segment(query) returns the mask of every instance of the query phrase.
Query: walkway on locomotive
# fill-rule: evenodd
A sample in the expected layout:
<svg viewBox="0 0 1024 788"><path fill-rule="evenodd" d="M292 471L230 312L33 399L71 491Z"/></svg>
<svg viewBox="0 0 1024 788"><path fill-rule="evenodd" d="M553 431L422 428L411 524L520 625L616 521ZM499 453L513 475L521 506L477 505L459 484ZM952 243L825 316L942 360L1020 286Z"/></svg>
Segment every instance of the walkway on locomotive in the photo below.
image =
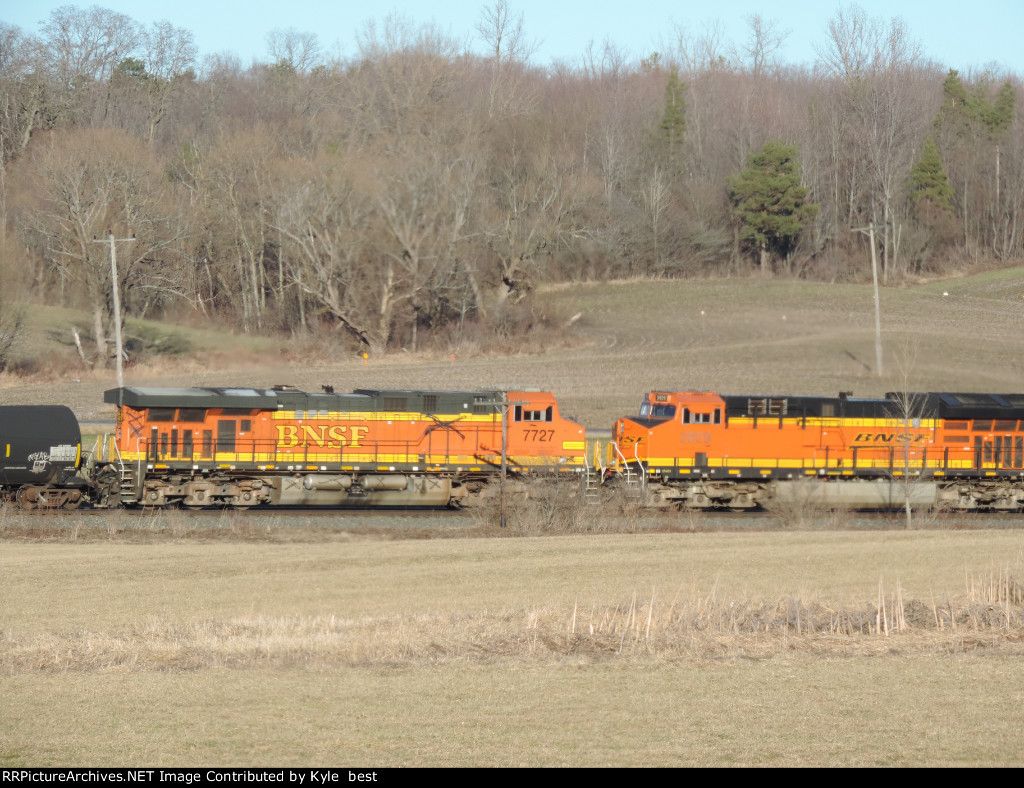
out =
<svg viewBox="0 0 1024 788"><path fill-rule="evenodd" d="M706 392L653 392L646 394L638 416L619 419L613 431L620 464L642 462L650 475L671 478L765 479L804 476L849 477L877 477L881 475L976 476L1021 476L1024 464L1024 394L890 393L884 398L856 398L844 393L837 397L722 395Z"/></svg>
<svg viewBox="0 0 1024 788"><path fill-rule="evenodd" d="M194 469L198 466L281 471L330 470L419 471L480 471L500 465L502 448L502 412L509 412L506 453L511 469L582 468L585 445L584 427L561 417L554 396L547 392L371 390L361 389L349 394L308 393L282 387L273 389L212 388L127 388L107 390L104 401L118 405L117 446L123 461L144 461L154 468Z"/></svg>

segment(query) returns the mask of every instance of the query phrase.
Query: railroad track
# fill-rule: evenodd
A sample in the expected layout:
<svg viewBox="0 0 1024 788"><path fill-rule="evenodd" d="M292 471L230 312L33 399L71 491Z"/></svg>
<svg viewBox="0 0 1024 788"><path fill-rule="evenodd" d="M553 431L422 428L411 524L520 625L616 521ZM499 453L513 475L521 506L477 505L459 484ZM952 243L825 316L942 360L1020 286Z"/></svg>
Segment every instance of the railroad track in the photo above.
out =
<svg viewBox="0 0 1024 788"><path fill-rule="evenodd" d="M310 528L317 530L350 531L365 529L375 532L424 530L440 528L479 532L498 526L497 510L465 509L336 509L287 507L234 509L216 508L193 510L165 508L83 509L71 510L0 510L0 540L19 531L10 524L24 523L30 530L50 521L56 531L79 524L91 528L173 531L200 531L238 525L268 531ZM797 521L769 511L691 511L687 512L649 510L631 518L622 517L620 530L612 514L592 531L605 533L812 530L854 531L907 530L903 512L841 512L807 516ZM941 530L1024 529L1024 514L1000 512L953 512L934 514L915 514L911 527L915 530ZM511 518L508 531L533 535L582 533L584 529L541 527L533 520Z"/></svg>

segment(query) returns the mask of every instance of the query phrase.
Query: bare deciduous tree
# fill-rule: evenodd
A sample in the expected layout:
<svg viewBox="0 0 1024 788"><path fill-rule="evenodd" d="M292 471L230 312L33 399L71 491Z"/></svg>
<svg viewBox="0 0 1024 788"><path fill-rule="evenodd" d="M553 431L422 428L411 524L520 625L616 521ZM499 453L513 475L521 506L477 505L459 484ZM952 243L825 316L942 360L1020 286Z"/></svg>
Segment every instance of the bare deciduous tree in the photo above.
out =
<svg viewBox="0 0 1024 788"><path fill-rule="evenodd" d="M268 51L273 63L285 63L293 69L297 74L307 74L321 62L321 47L316 33L298 31L294 28L272 30L267 36Z"/></svg>
<svg viewBox="0 0 1024 788"><path fill-rule="evenodd" d="M779 28L777 22L773 20L767 20L760 14L755 13L744 17L749 29L747 38L741 46L741 54L747 63L752 74L758 77L777 66L777 53L783 46L790 33Z"/></svg>
<svg viewBox="0 0 1024 788"><path fill-rule="evenodd" d="M843 168L847 172L846 198L851 207L850 218L855 221L871 221L881 228L883 280L887 280L897 260L900 229L898 211L903 199L904 188L916 148L920 145L932 113L922 83L920 44L911 39L905 24L898 17L890 20L888 26L879 20L870 18L859 7L839 10L830 22L828 45L819 51L822 65L841 81L841 101L830 106L841 115L837 120L844 133L835 150L847 162ZM859 183L870 187L859 195L854 192Z"/></svg>
<svg viewBox="0 0 1024 788"><path fill-rule="evenodd" d="M538 45L526 39L523 14L515 16L511 11L507 0L495 0L492 4L484 7L476 27L486 47L491 72L490 76L488 114L490 118L529 111L535 99L526 88L529 83L524 72L530 58L535 52Z"/></svg>
<svg viewBox="0 0 1024 788"><path fill-rule="evenodd" d="M264 128L224 136L205 158L202 173L203 209L211 248L215 255L214 274L221 281L221 295L229 300L236 309L243 330L249 332L264 329L268 290L271 285L266 266L269 245L267 217L271 198L271 162L276 155L275 143Z"/></svg>
<svg viewBox="0 0 1024 788"><path fill-rule="evenodd" d="M24 306L16 303L11 299L4 292L0 291L0 372L5 371L12 359L12 352L24 327Z"/></svg>
<svg viewBox="0 0 1024 788"><path fill-rule="evenodd" d="M370 241L374 197L380 186L364 172L351 172L335 157L300 166L296 163L280 183L273 224L286 240L290 279L304 297L308 298L318 311L324 312L348 334L376 354L385 348L390 337L395 292L394 271L383 266Z"/></svg>
<svg viewBox="0 0 1024 788"><path fill-rule="evenodd" d="M111 108L110 79L117 65L135 52L143 37L141 26L128 16L99 6L93 6L87 9L66 5L55 9L42 29L43 42L48 52L58 83L62 89L67 107L73 113L91 110L97 116L88 120L103 120Z"/></svg>
<svg viewBox="0 0 1024 788"><path fill-rule="evenodd" d="M118 288L127 296L144 282L146 262L158 263L170 240L162 175L158 163L142 143L117 130L106 129L56 134L46 146L34 152L30 166L40 185L38 210L23 213L26 228L37 238L41 253L61 278L72 284L75 293L82 294L92 315L96 356L95 363L105 367L108 358L107 331L113 320L123 320L123 316L113 314L110 250L104 239L110 234L123 238L135 235L135 241L118 262Z"/></svg>
<svg viewBox="0 0 1024 788"><path fill-rule="evenodd" d="M161 123L169 107L176 88L192 76L198 51L192 33L187 30L175 27L167 21L155 22L145 34L142 52L148 76L146 91L148 111L148 139L152 143L155 137L157 126Z"/></svg>

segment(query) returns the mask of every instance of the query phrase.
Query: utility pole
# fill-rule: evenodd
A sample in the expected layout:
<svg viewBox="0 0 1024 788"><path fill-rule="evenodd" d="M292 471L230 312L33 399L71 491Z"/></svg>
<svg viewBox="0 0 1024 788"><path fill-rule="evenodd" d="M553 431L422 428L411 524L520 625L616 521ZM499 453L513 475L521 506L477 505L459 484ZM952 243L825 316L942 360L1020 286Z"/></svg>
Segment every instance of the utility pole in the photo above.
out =
<svg viewBox="0 0 1024 788"><path fill-rule="evenodd" d="M118 389L122 389L124 384L123 377L123 347L121 327L119 285L116 260L116 242L122 242L135 241L135 237L118 239L114 237L113 232L108 232L108 239L110 247L110 254L115 337L116 369ZM92 239L96 243L106 243L107 241Z"/></svg>
<svg viewBox="0 0 1024 788"><path fill-rule="evenodd" d="M499 506L500 510L499 521L501 529L507 526L507 513L506 482L508 462L508 435L510 415L513 405L521 404L522 400L509 401L507 392L502 394L502 400L491 403L501 418L501 459L499 481Z"/></svg>
<svg viewBox="0 0 1024 788"><path fill-rule="evenodd" d="M506 507L506 493L505 486L507 471L507 456L508 426L510 407L509 403L505 402L500 407L502 419L502 437L501 458L500 479L499 484L500 506L500 527L505 528L507 524Z"/></svg>
<svg viewBox="0 0 1024 788"><path fill-rule="evenodd" d="M866 228L853 228L852 231L864 233L868 235L871 249L872 271L874 295L875 322L876 376L883 376L883 364L880 319L880 304L878 278L874 228L872 221Z"/></svg>

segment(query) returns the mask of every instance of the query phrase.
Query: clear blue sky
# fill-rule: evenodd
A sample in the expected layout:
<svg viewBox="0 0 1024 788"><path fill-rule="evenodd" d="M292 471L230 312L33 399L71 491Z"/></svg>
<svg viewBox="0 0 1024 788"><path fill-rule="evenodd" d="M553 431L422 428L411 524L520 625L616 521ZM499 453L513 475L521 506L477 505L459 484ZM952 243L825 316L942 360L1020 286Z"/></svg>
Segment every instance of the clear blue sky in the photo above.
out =
<svg viewBox="0 0 1024 788"><path fill-rule="evenodd" d="M324 50L346 56L355 54L355 33L371 20L382 21L391 12L418 22L432 21L470 47L475 46L475 27L488 0L287 0L235 2L216 0L175 0L169 3L116 0L95 3L70 0L0 0L0 19L36 35L52 10L64 5L98 6L121 12L144 24L164 19L193 33L201 55L229 52L238 56L244 65L267 59L266 33L279 28L316 33ZM577 64L591 42L599 50L607 40L632 57L640 57L658 49L663 36L679 24L695 35L703 31L709 22L720 22L725 42L742 43L747 31L744 18L755 12L790 33L780 54L782 62L807 65L815 60L815 47L825 44L827 22L838 8L852 5L824 0L792 0L770 3L763 0L721 0L712 4L703 0L509 0L512 11L523 14L525 35L540 46L533 58L534 65L549 65L554 59ZM963 73L987 67L1024 76L1024 0L861 0L855 4L872 17L886 20L899 15L929 58Z"/></svg>

